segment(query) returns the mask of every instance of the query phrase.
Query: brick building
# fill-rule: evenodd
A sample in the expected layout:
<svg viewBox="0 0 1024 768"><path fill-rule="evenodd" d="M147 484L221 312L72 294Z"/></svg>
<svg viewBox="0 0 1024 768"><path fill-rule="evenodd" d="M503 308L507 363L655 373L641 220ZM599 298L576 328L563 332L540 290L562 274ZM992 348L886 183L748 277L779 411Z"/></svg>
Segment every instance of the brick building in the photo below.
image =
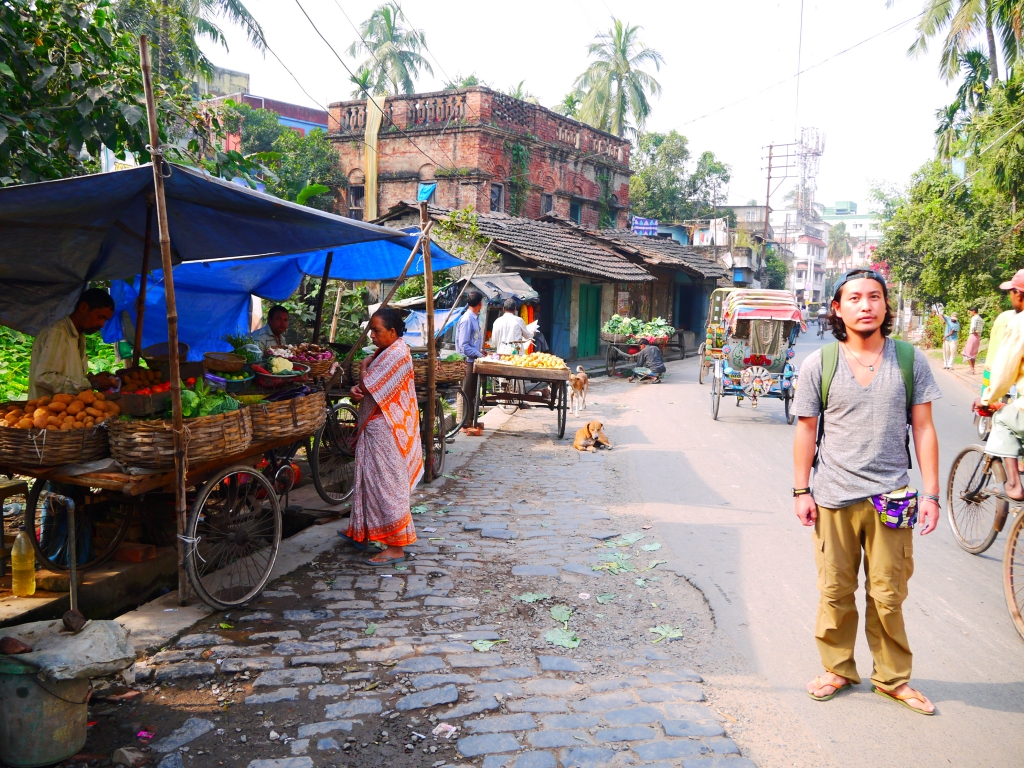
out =
<svg viewBox="0 0 1024 768"><path fill-rule="evenodd" d="M401 201L426 197L436 206L461 209L471 205L480 213L497 212L534 219L551 212L588 228L627 226L630 142L548 110L481 86L462 89L387 98L377 140L377 212L384 212ZM330 136L339 151L341 166L349 182L342 214L362 219L366 211L365 189L367 185L366 100L338 102L330 105Z"/></svg>

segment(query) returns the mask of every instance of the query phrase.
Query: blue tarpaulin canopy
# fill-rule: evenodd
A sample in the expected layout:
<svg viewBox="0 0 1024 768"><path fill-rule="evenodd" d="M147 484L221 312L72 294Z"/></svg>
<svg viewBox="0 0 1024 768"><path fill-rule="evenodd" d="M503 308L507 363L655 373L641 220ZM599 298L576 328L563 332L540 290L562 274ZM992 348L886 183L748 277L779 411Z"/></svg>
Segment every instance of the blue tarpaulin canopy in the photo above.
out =
<svg viewBox="0 0 1024 768"><path fill-rule="evenodd" d="M141 273L148 201L154 193L151 165L126 170L0 189L0 323L32 335L74 310L75 299L90 280L129 280ZM414 243L391 229L352 220L292 203L177 165L171 165L165 187L172 256L175 263L246 257L300 256L302 268L321 276L327 251L334 251L331 275L356 280L393 278L398 275ZM151 265L159 265L158 227L153 214ZM345 248L362 243L366 250ZM147 314L147 320L156 321L157 313ZM187 306L179 298L179 314Z"/></svg>

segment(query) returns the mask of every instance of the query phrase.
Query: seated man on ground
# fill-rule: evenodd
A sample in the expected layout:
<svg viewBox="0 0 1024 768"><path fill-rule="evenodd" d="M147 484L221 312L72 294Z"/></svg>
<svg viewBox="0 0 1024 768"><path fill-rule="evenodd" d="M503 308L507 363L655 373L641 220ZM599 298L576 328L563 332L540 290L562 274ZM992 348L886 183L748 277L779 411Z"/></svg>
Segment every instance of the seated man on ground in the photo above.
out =
<svg viewBox="0 0 1024 768"><path fill-rule="evenodd" d="M629 380L633 381L638 380L651 380L656 383L660 382L660 378L666 371L661 351L658 347L652 344L646 339L640 339L640 351L637 356L637 363Z"/></svg>

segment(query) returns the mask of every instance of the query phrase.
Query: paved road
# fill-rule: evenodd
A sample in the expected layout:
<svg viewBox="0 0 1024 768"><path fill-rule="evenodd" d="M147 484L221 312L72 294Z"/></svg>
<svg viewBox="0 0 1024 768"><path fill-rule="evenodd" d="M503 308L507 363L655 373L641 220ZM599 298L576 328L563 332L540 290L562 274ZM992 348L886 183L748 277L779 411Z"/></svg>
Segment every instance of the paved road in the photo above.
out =
<svg viewBox="0 0 1024 768"><path fill-rule="evenodd" d="M803 684L820 672L812 631L818 594L809 531L799 526L792 512L792 427L786 426L780 401L764 401L756 411L724 399L718 423L711 419L709 387L698 385L695 360L670 364L672 376L662 385L627 388L611 383L606 391L626 412L615 439L628 452L636 473L651 480L639 484L645 513L658 520L661 533L682 563L682 572L704 591L719 625L749 662L755 683L772 700L763 703L792 713L794 729L822 747L819 756L842 766L932 766L937 765L1006 766L1024 764L1024 645L1010 623L1003 599L1000 571L1003 537L982 557L968 555L956 546L945 519L936 533L915 542L916 568L905 609L915 661L913 682L937 704L940 716L928 719L885 702L870 692L870 654L862 635L856 651L864 685L824 705L807 699ZM934 370L944 397L933 406L940 439L942 483L959 448L976 439L969 415L970 390L940 368ZM823 342L809 333L798 344L797 362ZM780 757L767 750L761 764L777 764ZM911 484L921 482L915 471Z"/></svg>

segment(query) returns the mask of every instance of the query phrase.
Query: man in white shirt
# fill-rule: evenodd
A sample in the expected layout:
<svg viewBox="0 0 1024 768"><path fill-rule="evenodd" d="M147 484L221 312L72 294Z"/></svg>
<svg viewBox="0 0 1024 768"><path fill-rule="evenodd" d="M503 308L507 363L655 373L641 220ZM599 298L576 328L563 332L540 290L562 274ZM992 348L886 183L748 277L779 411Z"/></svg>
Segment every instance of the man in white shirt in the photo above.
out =
<svg viewBox="0 0 1024 768"><path fill-rule="evenodd" d="M516 302L515 298L509 298L503 303L504 314L496 320L492 328L491 342L495 348L498 354L514 354L518 345L513 345L513 342L528 341L533 339L533 334L528 328L526 324L516 313Z"/></svg>

